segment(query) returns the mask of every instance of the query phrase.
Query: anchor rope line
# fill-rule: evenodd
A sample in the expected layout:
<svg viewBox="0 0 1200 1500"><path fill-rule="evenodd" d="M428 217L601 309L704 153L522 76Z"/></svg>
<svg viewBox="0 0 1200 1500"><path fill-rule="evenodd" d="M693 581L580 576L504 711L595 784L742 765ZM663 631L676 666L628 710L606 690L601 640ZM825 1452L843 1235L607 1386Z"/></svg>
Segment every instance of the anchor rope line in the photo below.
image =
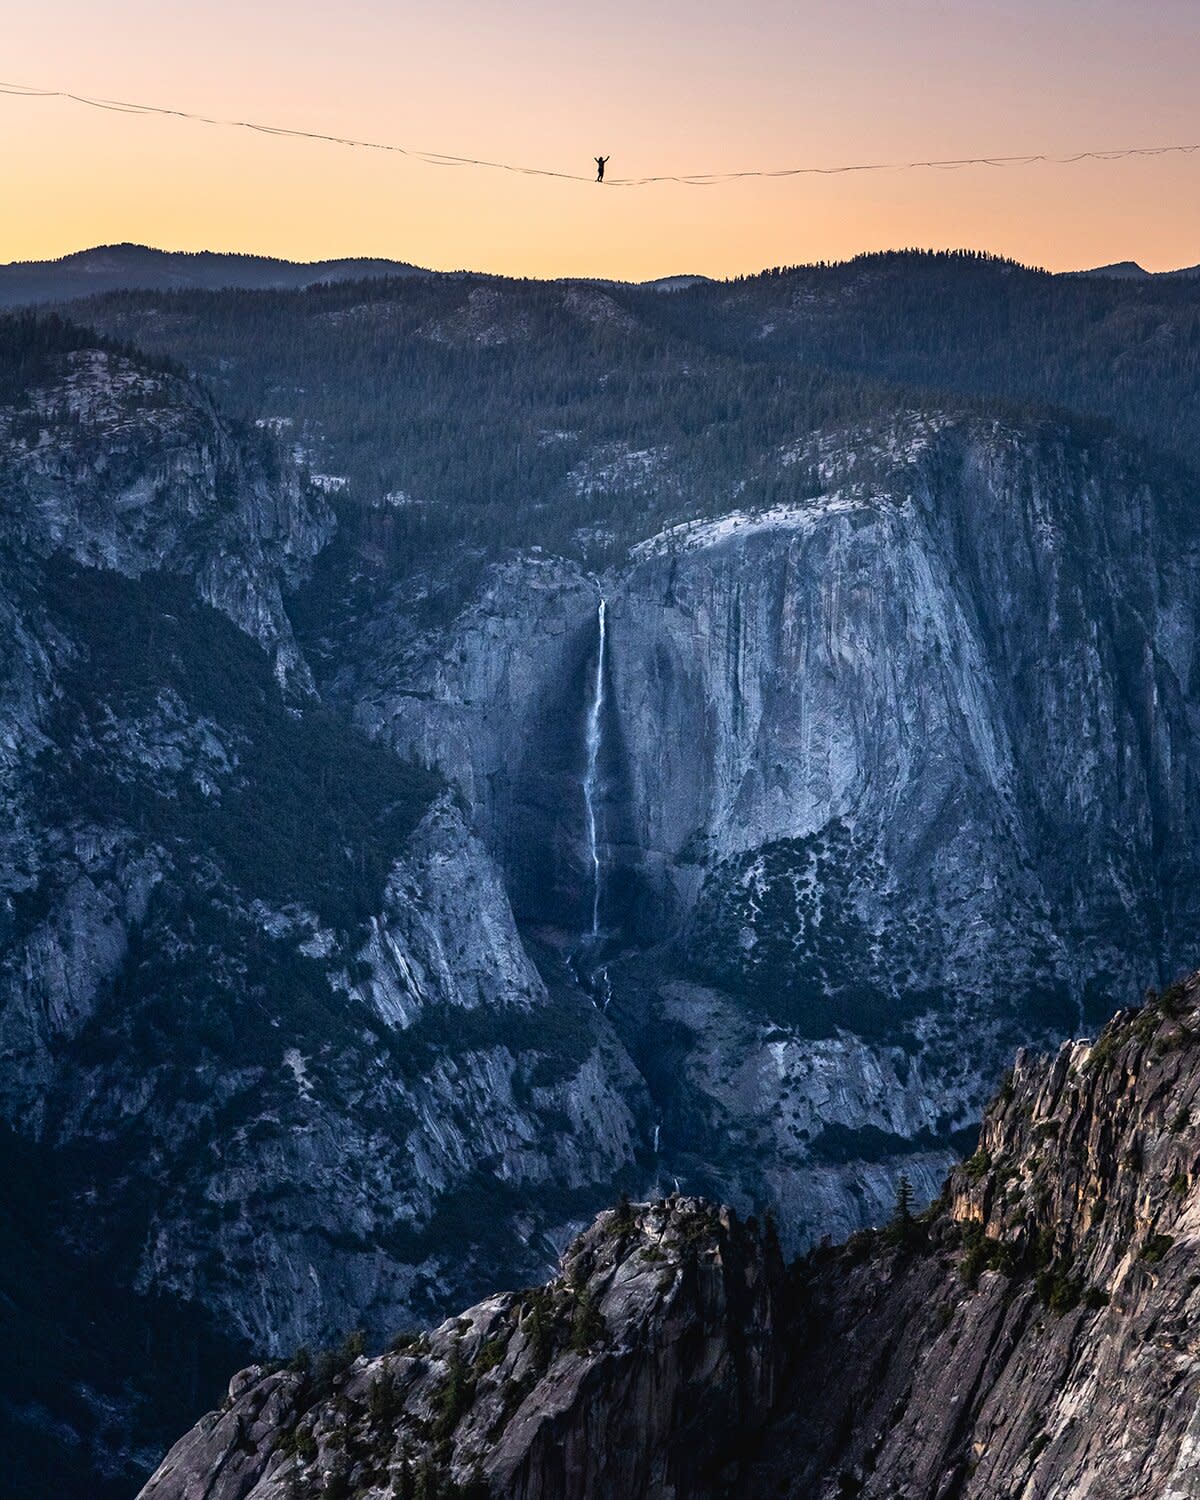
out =
<svg viewBox="0 0 1200 1500"><path fill-rule="evenodd" d="M671 183L689 186L710 186L747 179L779 179L803 176L832 176L873 172L896 172L920 170L957 170L974 167L1011 168L1038 164L1059 165L1193 154L1200 150L1200 143L1092 149L1061 155L1044 152L937 159L923 159L692 173L673 173L627 177L605 177L603 186L629 188ZM208 125L406 156L430 165L446 167L475 167L521 175L595 184L595 174L583 174L457 155L293 127L278 126L234 117L219 117L182 109L84 95L67 90L42 88L0 81L0 94L17 98L60 99L97 109L126 114L164 116Z"/></svg>

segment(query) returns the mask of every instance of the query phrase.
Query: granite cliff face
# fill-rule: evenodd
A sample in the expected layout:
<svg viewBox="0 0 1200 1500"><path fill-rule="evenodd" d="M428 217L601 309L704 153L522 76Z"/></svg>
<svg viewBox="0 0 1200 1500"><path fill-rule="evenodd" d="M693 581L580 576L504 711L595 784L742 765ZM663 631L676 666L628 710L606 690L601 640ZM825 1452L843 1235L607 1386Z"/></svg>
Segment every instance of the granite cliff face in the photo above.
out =
<svg viewBox="0 0 1200 1500"><path fill-rule="evenodd" d="M555 1497L559 1500L687 1500L732 1495L910 1500L1076 1500L1135 1495L1185 1500L1200 1494L1194 1330L1200 1295L1193 1272L1200 1233L1200 984L1194 979L1120 1016L1093 1042L1070 1043L1048 1058L1022 1053L985 1119L978 1153L953 1173L941 1199L919 1219L899 1208L888 1228L812 1254L785 1272L774 1237L699 1200L683 1198L608 1212L567 1251L558 1277L541 1289L495 1297L372 1360L348 1348L313 1365L246 1369L231 1382L227 1402L177 1443L143 1491L144 1500L259 1500L306 1495Z"/></svg>
<svg viewBox="0 0 1200 1500"><path fill-rule="evenodd" d="M832 435L775 454L777 468L816 475L815 494L765 511L729 513L634 542L626 560L597 577L564 560L531 554L490 568L425 628L415 625L448 583L398 591L353 637L334 687L375 734L437 766L463 793L478 832L499 859L517 918L569 948L587 931L593 879L582 793L586 713L594 690L600 600L606 609L598 812L603 943L584 954L609 1017L647 1078L659 1117L659 1174L750 1209L771 1201L789 1247L880 1220L901 1166L931 1195L1013 1047L1096 1024L1137 994L1139 975L1167 979L1186 968L1197 938L1195 687L1197 555L1172 484L1149 479L1107 439L1088 447L1063 427L912 415L881 429Z"/></svg>

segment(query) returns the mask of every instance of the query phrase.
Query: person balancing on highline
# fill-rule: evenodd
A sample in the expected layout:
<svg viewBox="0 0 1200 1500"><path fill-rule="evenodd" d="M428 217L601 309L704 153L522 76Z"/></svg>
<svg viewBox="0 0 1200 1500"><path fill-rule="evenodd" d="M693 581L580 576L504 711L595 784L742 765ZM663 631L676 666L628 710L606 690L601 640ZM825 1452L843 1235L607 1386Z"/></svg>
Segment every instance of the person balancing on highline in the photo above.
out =
<svg viewBox="0 0 1200 1500"><path fill-rule="evenodd" d="M597 174L596 181L600 183L604 182L605 168L606 164L609 158L608 156L599 156L595 158L597 169Z"/></svg>

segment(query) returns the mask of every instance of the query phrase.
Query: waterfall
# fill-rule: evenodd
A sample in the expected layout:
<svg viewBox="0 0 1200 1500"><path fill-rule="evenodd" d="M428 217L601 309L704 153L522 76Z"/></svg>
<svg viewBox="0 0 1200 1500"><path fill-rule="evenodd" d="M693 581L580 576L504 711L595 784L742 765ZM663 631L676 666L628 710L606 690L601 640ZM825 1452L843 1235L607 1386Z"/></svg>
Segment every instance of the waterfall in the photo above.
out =
<svg viewBox="0 0 1200 1500"><path fill-rule="evenodd" d="M586 767L583 786L585 802L588 848L592 872L592 903L591 940L599 938L602 874L598 838L596 800L599 759L601 747L606 655L606 600L601 596L598 607L598 645L594 677L588 709L586 731Z"/></svg>

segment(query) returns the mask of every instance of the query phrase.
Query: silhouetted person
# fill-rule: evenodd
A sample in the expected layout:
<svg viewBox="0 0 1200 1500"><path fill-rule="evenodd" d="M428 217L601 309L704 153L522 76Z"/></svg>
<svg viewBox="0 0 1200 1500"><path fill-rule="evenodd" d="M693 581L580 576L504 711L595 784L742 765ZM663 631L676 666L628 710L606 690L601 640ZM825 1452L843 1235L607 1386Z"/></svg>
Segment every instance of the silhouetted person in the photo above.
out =
<svg viewBox="0 0 1200 1500"><path fill-rule="evenodd" d="M609 158L608 156L594 158L597 165L597 175L596 182L604 182L605 166Z"/></svg>

